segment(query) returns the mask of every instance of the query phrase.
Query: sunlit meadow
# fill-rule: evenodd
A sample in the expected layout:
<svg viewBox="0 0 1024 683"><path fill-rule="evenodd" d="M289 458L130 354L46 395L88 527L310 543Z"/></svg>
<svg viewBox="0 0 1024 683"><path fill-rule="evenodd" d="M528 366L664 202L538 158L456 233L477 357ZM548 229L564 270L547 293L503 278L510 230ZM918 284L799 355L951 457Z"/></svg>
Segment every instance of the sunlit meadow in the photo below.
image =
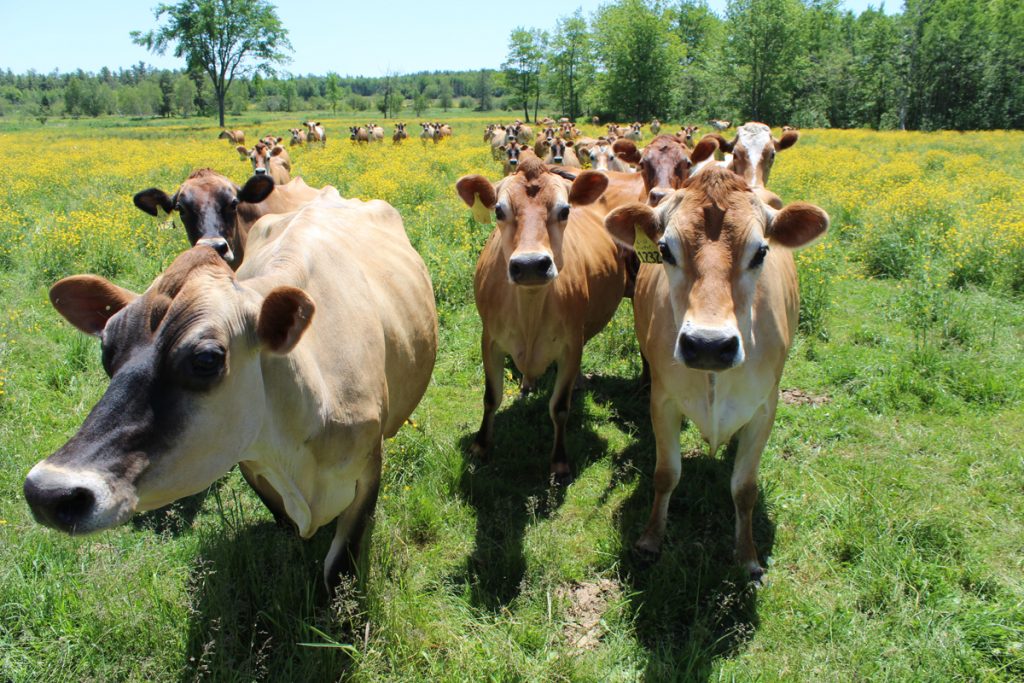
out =
<svg viewBox="0 0 1024 683"><path fill-rule="evenodd" d="M385 478L366 571L332 600L318 584L329 532L305 543L277 527L236 472L196 497L95 536L69 539L35 525L20 494L25 473L72 435L105 386L97 342L74 331L48 306L46 290L60 276L87 271L140 291L187 245L181 225L149 218L132 206L131 194L154 185L172 192L192 169L209 166L243 183L251 168L204 123L111 120L0 125L0 559L0 681L313 680L589 681L680 680L1020 680L1024 675L1024 216L1024 134L804 130L798 146L779 154L769 185L787 201L804 200L823 206L834 220L827 239L798 255L802 299L800 333L787 366L777 423L763 460L754 538L770 569L765 588L748 588L731 562L730 452L708 457L693 429L683 430L683 479L673 499L665 552L650 564L629 550L650 510L653 447L629 302L585 351L587 382L574 399L567 442L577 479L566 491L551 491L546 480L551 431L546 404L551 379L534 395L519 400L510 370L492 458L484 464L463 454L480 416L483 384L471 284L475 261L491 227L474 223L454 192L454 181L465 173L501 174L482 138L485 116L436 114L456 128L452 141L422 144L414 119L404 145L355 146L347 138L349 119L325 119L327 146L291 150L293 170L312 186L335 185L343 196L386 199L397 207L434 280L442 345L432 385L409 425L386 445ZM244 121L247 136L286 133L301 117Z"/></svg>

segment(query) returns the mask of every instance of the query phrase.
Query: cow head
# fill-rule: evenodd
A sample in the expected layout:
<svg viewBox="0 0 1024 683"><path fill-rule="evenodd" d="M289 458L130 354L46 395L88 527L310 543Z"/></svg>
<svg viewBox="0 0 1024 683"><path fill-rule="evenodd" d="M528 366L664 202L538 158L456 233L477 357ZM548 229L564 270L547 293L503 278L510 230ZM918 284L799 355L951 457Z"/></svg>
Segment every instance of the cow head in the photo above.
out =
<svg viewBox="0 0 1024 683"><path fill-rule="evenodd" d="M530 287L547 285L555 279L563 267L562 241L573 207L588 205L598 200L608 185L607 176L594 171L582 171L572 182L550 172L538 158L531 157L522 163L517 173L502 180L495 186L480 175L461 177L456 186L459 195L468 206L476 207L477 203L494 213L500 233L501 251L507 265L507 277L513 285Z"/></svg>
<svg viewBox="0 0 1024 683"><path fill-rule="evenodd" d="M275 144L271 146L265 144L261 141L255 145L252 150L247 150L242 146L238 146L236 149L243 158L251 161L255 175L263 175L268 173L268 165L271 157L279 155L283 152L283 148Z"/></svg>
<svg viewBox="0 0 1024 683"><path fill-rule="evenodd" d="M694 176L656 208L637 203L618 208L606 216L605 226L618 243L632 249L639 232L657 245L667 277L676 333L674 357L688 368L713 372L724 371L744 363L745 347L751 343L752 311L758 279L771 259L769 248L792 249L807 245L826 232L830 218L821 208L796 202L778 211L764 204L737 174L715 165Z"/></svg>
<svg viewBox="0 0 1024 683"><path fill-rule="evenodd" d="M754 189L766 187L771 169L777 152L787 149L795 144L799 138L799 132L794 130L786 131L780 139L773 138L769 127L763 123L751 122L745 124L738 129L736 138L728 142L718 134L707 136L716 138L721 149L732 154L730 168L745 179L750 187Z"/></svg>
<svg viewBox="0 0 1024 683"><path fill-rule="evenodd" d="M93 532L123 523L137 510L155 509L202 490L231 468L258 435L263 421L264 394L261 355L286 354L296 345L311 321L315 305L301 289L279 286L262 295L237 283L234 274L212 248L196 247L179 256L143 295L137 295L94 275L73 276L57 282L49 293L54 307L74 326L101 339L103 365L111 382L74 437L29 472L23 488L26 498L38 522L72 534Z"/></svg>
<svg viewBox="0 0 1024 683"><path fill-rule="evenodd" d="M192 173L173 195L169 196L162 189L152 188L137 193L133 199L135 205L143 211L156 217L161 209L168 213L178 211L191 244L211 246L234 269L241 264L244 248L244 237L239 228L239 210L241 204L257 204L265 200L274 189L274 181L267 175L254 175L241 188L224 176L210 169L201 169Z"/></svg>
<svg viewBox="0 0 1024 683"><path fill-rule="evenodd" d="M306 132L298 128L290 129L291 137L291 145L303 144L306 140Z"/></svg>
<svg viewBox="0 0 1024 683"><path fill-rule="evenodd" d="M657 206L664 197L680 187L689 176L694 165L712 156L716 148L716 141L712 140L703 141L691 152L674 135L659 135L640 152L632 141L624 139L617 140L612 147L616 155L626 162L636 164L642 176L649 206Z"/></svg>

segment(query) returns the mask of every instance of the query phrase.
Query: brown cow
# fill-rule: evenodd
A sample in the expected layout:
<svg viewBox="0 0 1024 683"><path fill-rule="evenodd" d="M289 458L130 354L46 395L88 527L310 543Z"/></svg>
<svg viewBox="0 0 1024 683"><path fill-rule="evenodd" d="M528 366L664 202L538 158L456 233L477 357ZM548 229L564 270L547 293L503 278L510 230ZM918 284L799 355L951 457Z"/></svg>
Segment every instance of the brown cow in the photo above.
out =
<svg viewBox="0 0 1024 683"><path fill-rule="evenodd" d="M430 278L422 259L410 245L397 210L381 201L342 200L333 188L295 213L267 217L255 225L246 261L236 276L213 250L200 245L179 256L142 296L90 274L64 278L50 290L51 302L66 319L81 330L100 337L109 387L72 440L30 470L23 489L36 520L71 534L94 532L126 522L135 511L154 509L203 490L239 463L242 473L278 519L289 522L304 540L337 519L323 576L329 587L352 569L377 498L384 440L394 435L416 407L429 382L437 347L437 321Z"/></svg>
<svg viewBox="0 0 1024 683"><path fill-rule="evenodd" d="M782 200L767 189L768 178L777 153L795 145L799 138L799 132L795 130L786 131L780 139L773 138L769 127L765 123L749 122L738 128L736 137L731 141L727 141L721 136L715 133L708 135L717 139L720 149L732 155L725 165L745 179L749 187L760 194L763 201L778 209L782 207Z"/></svg>
<svg viewBox="0 0 1024 683"><path fill-rule="evenodd" d="M405 129L406 125L405 123L396 123L395 130L392 139L394 144L398 144L409 137Z"/></svg>
<svg viewBox="0 0 1024 683"><path fill-rule="evenodd" d="M572 140L566 140L559 138L554 138L551 142L550 146L544 159L545 163L551 163L568 168L583 168L574 149L574 144Z"/></svg>
<svg viewBox="0 0 1024 683"><path fill-rule="evenodd" d="M611 145L606 140L601 139L589 149L588 155L594 170L619 172L626 173L632 172L631 167L614 153Z"/></svg>
<svg viewBox="0 0 1024 683"><path fill-rule="evenodd" d="M291 134L290 146L302 145L306 145L307 141L307 135L306 131L295 128L289 130Z"/></svg>
<svg viewBox="0 0 1024 683"><path fill-rule="evenodd" d="M303 123L307 128L307 138L309 143L320 142L325 148L327 136L324 128L319 122L307 121Z"/></svg>
<svg viewBox="0 0 1024 683"><path fill-rule="evenodd" d="M662 124L657 118L653 118L650 124L651 133L656 136L660 133L661 128Z"/></svg>
<svg viewBox="0 0 1024 683"><path fill-rule="evenodd" d="M140 210L157 217L159 208L168 213L177 210L184 225L190 244L212 246L234 270L240 266L244 257L249 229L261 217L270 213L286 213L295 211L316 197L319 191L310 187L299 177L284 185L277 186L267 175L255 175L241 188L218 172L207 168L194 171L171 197L159 188L151 188L137 193L132 200Z"/></svg>
<svg viewBox="0 0 1024 683"><path fill-rule="evenodd" d="M360 126L350 127L350 139L357 143L368 143L370 140L370 132L366 127Z"/></svg>
<svg viewBox="0 0 1024 683"><path fill-rule="evenodd" d="M245 145L245 136L243 130L224 130L219 134L218 139L228 139L229 144L240 145Z"/></svg>
<svg viewBox="0 0 1024 683"><path fill-rule="evenodd" d="M678 187L690 176L695 164L712 157L717 146L716 140L706 138L691 152L673 135L660 135L654 139L641 151L629 140L617 140L612 148L622 160L636 165L644 180L645 196L650 206L657 206L661 199Z"/></svg>
<svg viewBox="0 0 1024 683"><path fill-rule="evenodd" d="M639 272L634 299L635 327L641 350L652 368L650 410L658 457L654 478L655 499L650 519L636 546L641 552L658 553L664 536L670 497L681 475L679 429L684 416L697 426L713 454L734 437L739 441L730 485L736 513L736 556L755 581L763 574L752 538L751 518L757 495L756 471L774 420L780 378L799 318L799 292L792 250L808 244L827 230L829 219L823 209L797 202L777 212L761 202L736 173L713 165L692 177L656 209L639 203L617 209L606 218L606 227L619 243L631 249L639 233L656 245L663 264L644 264Z"/></svg>
<svg viewBox="0 0 1024 683"><path fill-rule="evenodd" d="M574 383L579 372L584 343L603 329L616 311L625 286L625 271L614 242L602 229L602 221L609 209L599 198L609 183L605 174L584 170L571 182L549 171L535 156L521 163L518 172L494 185L480 175L465 176L456 183L458 194L480 219L493 210L498 224L479 257L474 282L476 303L483 324L482 353L486 381L483 420L471 450L482 456L492 445L494 415L502 400L504 357L509 354L523 375L523 388L530 388L552 363L557 362L557 374L549 409L555 432L550 468L557 484L570 480L570 468L563 437Z"/></svg>
<svg viewBox="0 0 1024 683"><path fill-rule="evenodd" d="M537 158L533 150L529 147L525 145L520 145L516 142L513 142L503 145L499 149L505 154L504 167L504 172L506 176L514 174L521 162L529 158Z"/></svg>
<svg viewBox="0 0 1024 683"><path fill-rule="evenodd" d="M262 142L258 142L251 151L242 146L235 148L243 158L251 161L255 175L269 174L276 185L284 185L291 181L291 167L290 158L286 150L282 146L275 144L272 148Z"/></svg>

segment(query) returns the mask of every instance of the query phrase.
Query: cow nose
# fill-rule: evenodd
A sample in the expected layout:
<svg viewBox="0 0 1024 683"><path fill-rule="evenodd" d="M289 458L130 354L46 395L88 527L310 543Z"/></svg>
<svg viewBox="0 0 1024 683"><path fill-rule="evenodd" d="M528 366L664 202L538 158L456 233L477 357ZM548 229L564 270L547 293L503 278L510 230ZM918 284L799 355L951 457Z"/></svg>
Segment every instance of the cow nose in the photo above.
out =
<svg viewBox="0 0 1024 683"><path fill-rule="evenodd" d="M658 188L650 190L649 197L649 206L654 207L658 206L662 200L663 200L667 193L666 191Z"/></svg>
<svg viewBox="0 0 1024 683"><path fill-rule="evenodd" d="M555 155L554 160L556 163L560 163L563 161L563 157L561 156L556 156Z"/></svg>
<svg viewBox="0 0 1024 683"><path fill-rule="evenodd" d="M232 255L230 247L226 239L222 237L211 237L209 238L203 238L197 242L197 246L207 246L213 248L220 256L226 260L230 260Z"/></svg>
<svg viewBox="0 0 1024 683"><path fill-rule="evenodd" d="M266 173L266 168L256 168L253 172L257 175L262 175Z"/></svg>
<svg viewBox="0 0 1024 683"><path fill-rule="evenodd" d="M24 494L35 519L41 524L66 531L71 531L83 521L93 514L96 503L95 493L91 489L80 486L47 486L30 475L26 480L24 486Z"/></svg>
<svg viewBox="0 0 1024 683"><path fill-rule="evenodd" d="M544 284L552 280L557 274L552 258L547 254L543 253L522 254L511 258L509 264L509 276L512 283L527 285Z"/></svg>
<svg viewBox="0 0 1024 683"><path fill-rule="evenodd" d="M678 345L681 358L687 367L694 369L713 371L719 371L729 369L737 364L740 353L740 343L739 336L734 333L723 333L716 330L693 330L682 332L679 337Z"/></svg>

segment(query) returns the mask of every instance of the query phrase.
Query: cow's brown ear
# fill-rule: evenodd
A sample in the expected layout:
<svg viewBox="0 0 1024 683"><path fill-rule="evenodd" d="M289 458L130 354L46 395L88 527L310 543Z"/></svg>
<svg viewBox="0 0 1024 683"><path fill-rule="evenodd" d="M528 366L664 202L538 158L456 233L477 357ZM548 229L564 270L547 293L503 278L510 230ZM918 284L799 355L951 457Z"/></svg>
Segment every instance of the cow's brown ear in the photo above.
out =
<svg viewBox="0 0 1024 683"><path fill-rule="evenodd" d="M239 201L254 204L264 201L271 193L274 189L274 181L266 174L252 176L243 187L239 189L237 196Z"/></svg>
<svg viewBox="0 0 1024 683"><path fill-rule="evenodd" d="M793 249L800 248L808 245L823 235L828 229L830 220L828 215L823 209L804 202L795 202L777 211L766 207L766 212L768 216L767 237L771 240L785 247Z"/></svg>
<svg viewBox="0 0 1024 683"><path fill-rule="evenodd" d="M92 335L100 335L109 319L137 298L137 294L113 284L101 277L94 275L77 275L61 279L50 288L49 296L52 304L61 315L79 330Z"/></svg>
<svg viewBox="0 0 1024 683"><path fill-rule="evenodd" d="M661 237L662 231L655 212L651 207L640 203L630 203L614 210L605 217L605 227L616 242L630 249L634 248L637 230L641 230L651 242L657 242Z"/></svg>
<svg viewBox="0 0 1024 683"><path fill-rule="evenodd" d="M496 203L496 192L494 187L485 177L478 175L467 175L459 179L456 184L457 193L467 206L474 208L478 200L488 210L492 210Z"/></svg>
<svg viewBox="0 0 1024 683"><path fill-rule="evenodd" d="M704 161L713 156L714 152L718 147L718 142L715 138L709 137L705 137L697 144L691 153L691 161L695 164Z"/></svg>
<svg viewBox="0 0 1024 683"><path fill-rule="evenodd" d="M248 151L247 148L241 145L236 146L236 150L239 154L243 161L247 159L248 155Z"/></svg>
<svg viewBox="0 0 1024 683"><path fill-rule="evenodd" d="M635 144L630 140L624 138L620 138L615 141L612 146L613 151L617 157L628 163L636 164L640 162L641 155Z"/></svg>
<svg viewBox="0 0 1024 683"><path fill-rule="evenodd" d="M270 291L264 300L257 321L257 336L260 341L269 351L279 354L287 354L294 348L309 325L316 309L312 300L303 290L289 286L279 286Z"/></svg>
<svg viewBox="0 0 1024 683"><path fill-rule="evenodd" d="M163 190L156 188L149 188L149 189L141 191L134 195L133 202L139 209L155 217L158 216L158 209L162 209L167 213L171 213L174 208L174 199L166 194Z"/></svg>
<svg viewBox="0 0 1024 683"><path fill-rule="evenodd" d="M717 141L718 148L725 153L732 153L735 144L735 140L731 141L726 140L723 136L717 133L708 133L701 140L711 138Z"/></svg>
<svg viewBox="0 0 1024 683"><path fill-rule="evenodd" d="M278 156L284 152L284 148L279 146L274 146L270 152L270 156Z"/></svg>
<svg viewBox="0 0 1024 683"><path fill-rule="evenodd" d="M578 174L569 190L569 201L571 206L583 206L591 204L599 199L607 188L609 181L606 175L598 171L587 170Z"/></svg>
<svg viewBox="0 0 1024 683"><path fill-rule="evenodd" d="M799 131L786 131L780 139L774 141L775 148L779 151L787 149L795 145L799 138Z"/></svg>

